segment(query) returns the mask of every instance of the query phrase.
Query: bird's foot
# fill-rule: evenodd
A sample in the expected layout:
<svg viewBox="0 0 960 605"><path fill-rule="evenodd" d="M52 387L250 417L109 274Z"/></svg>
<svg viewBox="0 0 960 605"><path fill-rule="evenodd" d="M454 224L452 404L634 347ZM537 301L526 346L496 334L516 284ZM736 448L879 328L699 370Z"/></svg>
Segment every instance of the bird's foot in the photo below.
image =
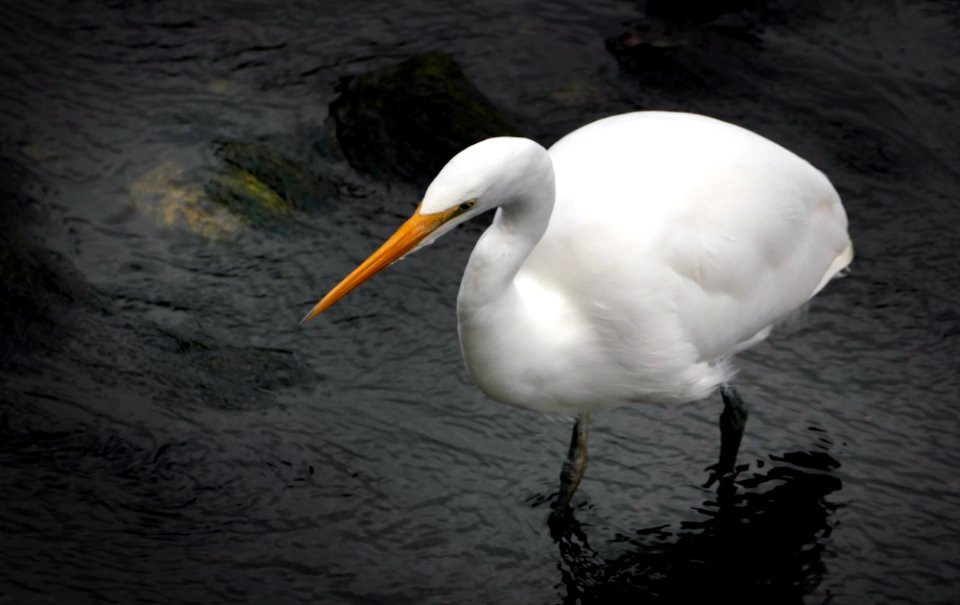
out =
<svg viewBox="0 0 960 605"><path fill-rule="evenodd" d="M567 506L561 509L555 504L547 520L552 537L556 542L567 541L574 537L581 542L586 543L586 537L580 524L575 515L575 511L573 507Z"/></svg>
<svg viewBox="0 0 960 605"><path fill-rule="evenodd" d="M548 526L555 541L558 536L567 533L571 523L574 519L573 512L570 508L563 509L559 509L554 505L550 514L547 520Z"/></svg>
<svg viewBox="0 0 960 605"><path fill-rule="evenodd" d="M704 488L710 488L719 482L721 486L733 484L738 474L748 468L749 464L738 465L724 464L718 463L705 468L709 473L708 480L701 486Z"/></svg>

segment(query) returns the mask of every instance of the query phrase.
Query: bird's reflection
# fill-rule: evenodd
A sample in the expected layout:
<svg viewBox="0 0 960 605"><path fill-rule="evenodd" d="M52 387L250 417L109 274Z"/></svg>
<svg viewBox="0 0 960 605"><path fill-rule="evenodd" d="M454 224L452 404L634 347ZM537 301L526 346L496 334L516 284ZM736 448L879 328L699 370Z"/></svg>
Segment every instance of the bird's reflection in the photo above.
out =
<svg viewBox="0 0 960 605"><path fill-rule="evenodd" d="M798 603L817 588L824 573L824 539L831 530L830 515L841 505L827 500L828 495L841 489L841 482L834 474L840 463L828 453L820 452L790 452L770 459L738 477L724 478L711 498L695 509L700 518L677 527L659 526L644 528L620 535L605 549L622 553L610 559L602 555L603 546L590 543L586 532L571 509L550 518L550 532L560 551L564 603L675 602L703 603L731 597L738 603Z"/></svg>

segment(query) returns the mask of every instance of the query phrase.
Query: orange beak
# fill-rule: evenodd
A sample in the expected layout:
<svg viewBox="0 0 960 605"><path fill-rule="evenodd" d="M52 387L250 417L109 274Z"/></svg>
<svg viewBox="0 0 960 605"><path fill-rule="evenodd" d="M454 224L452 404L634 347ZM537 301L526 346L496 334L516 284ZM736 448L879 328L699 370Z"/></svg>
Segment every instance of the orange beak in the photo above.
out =
<svg viewBox="0 0 960 605"><path fill-rule="evenodd" d="M302 320L301 325L321 313L362 283L403 256L414 248L441 225L451 218L451 213L421 214L419 206L416 212L377 250L323 297Z"/></svg>

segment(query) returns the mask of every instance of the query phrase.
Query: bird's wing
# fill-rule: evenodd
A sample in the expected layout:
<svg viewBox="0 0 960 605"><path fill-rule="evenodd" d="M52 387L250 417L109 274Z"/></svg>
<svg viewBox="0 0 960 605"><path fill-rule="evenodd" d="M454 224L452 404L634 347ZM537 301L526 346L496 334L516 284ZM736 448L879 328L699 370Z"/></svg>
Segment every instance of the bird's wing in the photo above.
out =
<svg viewBox="0 0 960 605"><path fill-rule="evenodd" d="M852 260L845 213L838 196L825 177L807 164L794 167L772 166L758 172L755 165L732 164L725 167L722 175L704 181L703 187L689 192L662 232L658 250L661 261L680 278L676 291L676 313L703 361L723 358L763 338L772 326L808 301L829 279Z"/></svg>
<svg viewBox="0 0 960 605"><path fill-rule="evenodd" d="M693 350L698 361L718 360L737 351L809 299L852 258L844 210L832 185L822 173L789 151L750 131L701 116L651 112L606 120L572 134L551 149L557 176L558 198L547 232L530 259L528 269L564 287L571 298L592 308L589 312L619 318L623 344L644 351Z"/></svg>

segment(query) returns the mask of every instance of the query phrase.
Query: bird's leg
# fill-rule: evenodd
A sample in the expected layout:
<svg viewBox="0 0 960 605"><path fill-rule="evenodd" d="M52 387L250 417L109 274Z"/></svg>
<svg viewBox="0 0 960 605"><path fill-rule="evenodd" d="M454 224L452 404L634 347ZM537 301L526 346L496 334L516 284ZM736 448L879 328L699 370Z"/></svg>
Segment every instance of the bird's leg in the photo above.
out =
<svg viewBox="0 0 960 605"><path fill-rule="evenodd" d="M721 385L720 391L724 404L724 409L720 417L721 441L720 457L716 470L718 475L722 477L733 472L735 467L736 459L749 413L748 408L732 385Z"/></svg>
<svg viewBox="0 0 960 605"><path fill-rule="evenodd" d="M711 473L704 487L708 488L720 479L722 487L732 487L737 456L743 433L749 412L748 408L732 385L727 384L720 387L720 391L724 404L724 409L720 416L721 442L719 462L707 468Z"/></svg>
<svg viewBox="0 0 960 605"><path fill-rule="evenodd" d="M584 414L577 417L573 430L567 457L560 475L560 492L554 506L554 512L563 513L567 508L581 480L585 470L587 461L587 432L589 421L589 414Z"/></svg>

